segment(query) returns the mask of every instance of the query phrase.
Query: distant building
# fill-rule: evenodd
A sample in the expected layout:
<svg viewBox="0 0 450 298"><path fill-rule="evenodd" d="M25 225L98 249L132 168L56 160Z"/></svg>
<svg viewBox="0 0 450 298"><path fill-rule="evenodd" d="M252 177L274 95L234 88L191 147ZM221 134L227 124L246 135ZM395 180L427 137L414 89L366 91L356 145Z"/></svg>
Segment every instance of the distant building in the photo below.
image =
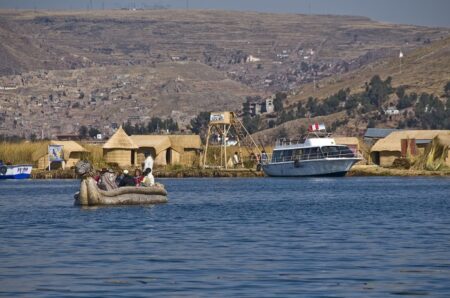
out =
<svg viewBox="0 0 450 298"><path fill-rule="evenodd" d="M266 112L269 113L273 113L274 111L273 98L268 98L265 100L265 104Z"/></svg>
<svg viewBox="0 0 450 298"><path fill-rule="evenodd" d="M392 132L399 131L401 131L397 129L383 128L367 128L366 132L364 136L364 141L368 146L372 146L374 144L379 140L387 136Z"/></svg>
<svg viewBox="0 0 450 298"><path fill-rule="evenodd" d="M370 151L370 158L372 163L385 167L393 166L392 165L395 159L405 157L417 155L424 152L427 145L431 143L432 139L439 135L450 136L450 130L405 130L401 131L394 131L384 138L377 141Z"/></svg>
<svg viewBox="0 0 450 298"><path fill-rule="evenodd" d="M262 59L252 56L253 55L249 55L246 60L246 62L250 63L253 62L258 62Z"/></svg>
<svg viewBox="0 0 450 298"><path fill-rule="evenodd" d="M50 142L50 145L58 145L63 146L63 153L64 163L57 165L57 167L65 168L66 167L72 167L88 153L86 149L76 142L72 141L65 141L55 140ZM48 146L43 146L32 154L33 161L37 164L37 168L41 169L45 169L49 167ZM52 169L55 168L52 162Z"/></svg>
<svg viewBox="0 0 450 298"><path fill-rule="evenodd" d="M55 136L57 140L62 141L77 141L81 140L81 139L80 135L76 134L59 134Z"/></svg>
<svg viewBox="0 0 450 298"><path fill-rule="evenodd" d="M388 115L398 115L400 114L399 110L393 107L389 107L386 111L385 109L385 114Z"/></svg>
<svg viewBox="0 0 450 298"><path fill-rule="evenodd" d="M155 161L155 165L180 164L190 166L199 166L199 157L201 146L201 141L200 136L196 135L133 135L129 137L137 147L137 166L143 163L145 159L145 153L151 154Z"/></svg>

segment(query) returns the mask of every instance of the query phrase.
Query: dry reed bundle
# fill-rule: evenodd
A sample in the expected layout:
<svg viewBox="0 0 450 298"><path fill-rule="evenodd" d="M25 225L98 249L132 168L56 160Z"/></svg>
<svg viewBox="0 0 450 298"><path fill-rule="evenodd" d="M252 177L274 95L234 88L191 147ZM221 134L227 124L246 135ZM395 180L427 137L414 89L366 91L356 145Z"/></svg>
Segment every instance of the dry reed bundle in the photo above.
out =
<svg viewBox="0 0 450 298"><path fill-rule="evenodd" d="M94 167L95 168L103 168L108 166L103 156L103 150L101 145L99 145L83 143L82 145L89 153L84 156L84 159L88 160Z"/></svg>
<svg viewBox="0 0 450 298"><path fill-rule="evenodd" d="M427 170L436 171L441 169L446 166L446 159L449 158L450 137L446 136L436 136L432 141L427 147L423 154L417 157L412 168L420 170Z"/></svg>
<svg viewBox="0 0 450 298"><path fill-rule="evenodd" d="M33 164L34 162L32 156L33 153L38 150L43 150L40 148L46 148L50 142L46 141L34 142L25 141L17 143L4 142L0 143L0 160L3 160L3 162L10 162L13 164Z"/></svg>

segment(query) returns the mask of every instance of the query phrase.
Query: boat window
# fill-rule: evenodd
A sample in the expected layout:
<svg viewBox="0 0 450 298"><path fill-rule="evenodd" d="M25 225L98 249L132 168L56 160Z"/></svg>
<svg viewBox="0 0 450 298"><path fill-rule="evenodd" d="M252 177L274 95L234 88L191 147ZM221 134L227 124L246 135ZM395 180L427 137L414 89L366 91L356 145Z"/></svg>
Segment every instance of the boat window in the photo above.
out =
<svg viewBox="0 0 450 298"><path fill-rule="evenodd" d="M284 150L284 161L288 161L292 160L293 149L292 151L292 149L290 150Z"/></svg>
<svg viewBox="0 0 450 298"><path fill-rule="evenodd" d="M272 162L280 162L282 160L283 152L282 150L277 150L273 152L272 158Z"/></svg>
<svg viewBox="0 0 450 298"><path fill-rule="evenodd" d="M311 149L310 156L309 158L312 159L318 159L322 158L322 154L320 150L320 148L316 147L312 148L309 149Z"/></svg>
<svg viewBox="0 0 450 298"><path fill-rule="evenodd" d="M295 150L294 150L292 159L293 158L295 160L299 160L304 159L303 154L303 150L301 149L297 149Z"/></svg>
<svg viewBox="0 0 450 298"><path fill-rule="evenodd" d="M352 151L346 146L325 146L321 148L321 149L325 157L354 157L354 155Z"/></svg>

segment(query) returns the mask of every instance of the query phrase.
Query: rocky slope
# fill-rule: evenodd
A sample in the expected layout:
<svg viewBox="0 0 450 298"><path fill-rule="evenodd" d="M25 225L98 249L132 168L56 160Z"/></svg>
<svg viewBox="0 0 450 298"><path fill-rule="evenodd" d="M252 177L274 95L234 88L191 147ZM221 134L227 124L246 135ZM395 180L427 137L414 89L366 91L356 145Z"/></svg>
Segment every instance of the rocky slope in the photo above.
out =
<svg viewBox="0 0 450 298"><path fill-rule="evenodd" d="M40 135L43 130L50 136L60 133L75 133L80 125L90 125L106 131L115 124L129 120L144 121L152 116L173 117L185 125L200 110L238 110L247 95L268 96L278 91L297 92L305 83L360 69L373 62L396 54L401 47L406 53L449 35L448 29L386 24L372 21L364 17L299 15L293 14L270 14L247 12L162 10L128 11L22 11L0 10L0 87L12 87L7 90L0 90L0 134ZM310 92L307 87L302 89L304 96Z"/></svg>

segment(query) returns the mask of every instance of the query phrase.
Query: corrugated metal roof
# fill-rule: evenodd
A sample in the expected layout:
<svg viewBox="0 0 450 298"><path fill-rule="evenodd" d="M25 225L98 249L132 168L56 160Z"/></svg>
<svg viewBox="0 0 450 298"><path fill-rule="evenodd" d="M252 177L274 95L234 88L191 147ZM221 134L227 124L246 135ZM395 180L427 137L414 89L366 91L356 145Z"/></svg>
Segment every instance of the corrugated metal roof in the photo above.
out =
<svg viewBox="0 0 450 298"><path fill-rule="evenodd" d="M431 143L432 140L430 139L416 139L416 144L427 144Z"/></svg>
<svg viewBox="0 0 450 298"><path fill-rule="evenodd" d="M387 136L392 132L396 131L400 131L399 129L381 128L368 128L364 136L364 138L383 138Z"/></svg>

